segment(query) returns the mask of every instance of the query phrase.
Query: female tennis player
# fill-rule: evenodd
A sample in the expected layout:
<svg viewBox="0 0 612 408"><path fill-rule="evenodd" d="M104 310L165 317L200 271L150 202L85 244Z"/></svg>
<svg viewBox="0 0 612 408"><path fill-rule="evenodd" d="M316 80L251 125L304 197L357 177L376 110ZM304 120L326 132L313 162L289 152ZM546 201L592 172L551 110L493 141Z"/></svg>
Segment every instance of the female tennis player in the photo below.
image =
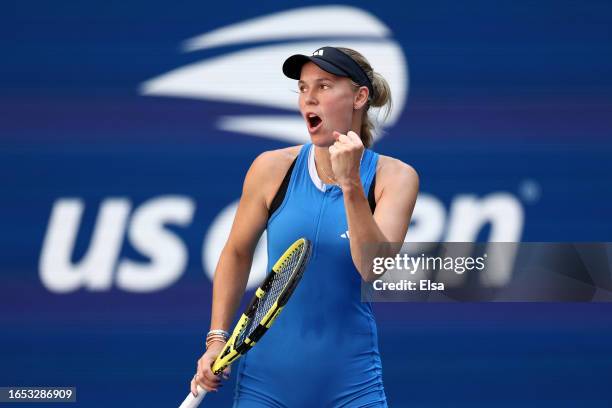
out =
<svg viewBox="0 0 612 408"><path fill-rule="evenodd" d="M293 55L284 62L283 71L286 76L298 80L299 107L312 143L263 153L254 161L245 178L242 195L230 234L215 271L211 322L206 351L198 361L197 370L191 383L191 392L197 396L197 384L209 391L217 391L223 381L212 373L210 367L222 348L246 285L254 251L263 231L267 229L268 259L275 261L296 238L305 237L313 243L312 256L300 284L272 328L250 352L243 357L237 369L237 383L234 406L239 408L280 407L386 407L376 327L370 303L361 302L360 281L372 281L376 276L365 267L363 244L378 242L403 242L415 203L418 189L418 176L413 168L396 159L380 155L368 149L372 142L372 123L368 116L368 108L387 106L391 100L390 89L384 78L374 71L366 59L356 51L344 48L324 47L315 51L312 56Z"/></svg>

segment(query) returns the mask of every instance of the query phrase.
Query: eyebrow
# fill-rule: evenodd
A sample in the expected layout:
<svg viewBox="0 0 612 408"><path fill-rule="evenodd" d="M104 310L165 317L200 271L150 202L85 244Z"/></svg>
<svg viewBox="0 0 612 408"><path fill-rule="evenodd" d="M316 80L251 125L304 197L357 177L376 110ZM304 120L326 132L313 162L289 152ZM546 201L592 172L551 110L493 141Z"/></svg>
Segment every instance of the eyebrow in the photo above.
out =
<svg viewBox="0 0 612 408"><path fill-rule="evenodd" d="M328 77L319 77L314 80L314 82L331 81L333 82L333 79ZM305 84L306 82L302 80L299 80L298 83L298 85Z"/></svg>

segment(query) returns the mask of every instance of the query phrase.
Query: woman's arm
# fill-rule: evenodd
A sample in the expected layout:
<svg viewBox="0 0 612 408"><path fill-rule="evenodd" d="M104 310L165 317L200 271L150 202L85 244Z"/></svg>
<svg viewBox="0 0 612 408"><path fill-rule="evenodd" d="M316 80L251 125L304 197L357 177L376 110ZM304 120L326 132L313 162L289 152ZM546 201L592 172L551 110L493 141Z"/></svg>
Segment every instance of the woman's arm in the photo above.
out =
<svg viewBox="0 0 612 408"><path fill-rule="evenodd" d="M258 181L258 165L256 159L246 176L242 194L228 239L220 255L214 276L213 285L213 294L211 318L211 329L218 329L229 330L241 298L244 293L254 252L258 241L265 227L267 216L267 210L261 191L257 189Z"/></svg>
<svg viewBox="0 0 612 408"><path fill-rule="evenodd" d="M254 252L260 237L266 227L270 204L291 163L297 154L296 147L274 151L266 152L256 158L246 175L241 198L227 242L221 254L214 274L213 291L213 300L211 318L211 329L219 329L228 330L233 320L237 308L244 293Z"/></svg>
<svg viewBox="0 0 612 408"><path fill-rule="evenodd" d="M356 267L363 279L368 282L374 280L377 276L365 265L370 265L372 260L364 257L371 257L373 253L368 255L364 254L364 245L370 244L390 242L394 243L403 242L416 201L419 185L418 175L412 167L396 159L381 156L377 178L377 189L379 192L375 212L373 216L359 177L359 164L363 148L361 141L353 131L348 134L339 136L339 142L330 148L332 163L337 163L334 172L343 191L350 241L351 256Z"/></svg>
<svg viewBox="0 0 612 408"><path fill-rule="evenodd" d="M213 286L213 297L210 329L229 330L238 306L245 290L254 252L259 239L266 226L270 204L285 174L298 151L295 147L263 153L254 161L246 175L239 204L229 236L220 256L214 275ZM220 379L212 373L210 367L224 345L214 341L198 362L197 379L192 380L191 389L193 394L197 395L197 384L209 391L216 390L220 384ZM229 368L225 374L229 374Z"/></svg>

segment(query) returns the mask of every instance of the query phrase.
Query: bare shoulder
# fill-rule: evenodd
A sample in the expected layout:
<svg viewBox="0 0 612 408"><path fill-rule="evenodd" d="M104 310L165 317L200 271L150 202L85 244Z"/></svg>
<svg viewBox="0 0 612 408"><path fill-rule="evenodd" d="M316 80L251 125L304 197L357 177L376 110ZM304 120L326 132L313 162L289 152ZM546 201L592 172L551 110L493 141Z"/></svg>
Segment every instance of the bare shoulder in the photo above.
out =
<svg viewBox="0 0 612 408"><path fill-rule="evenodd" d="M285 174L299 153L302 146L298 145L285 148L262 152L254 161L251 168L258 173L261 172L269 176L269 177L279 173Z"/></svg>
<svg viewBox="0 0 612 408"><path fill-rule="evenodd" d="M266 206L269 207L285 176L291 165L298 155L302 146L293 146L291 147L268 151L261 153L253 162L247 174L245 182L245 190L249 190L262 199Z"/></svg>
<svg viewBox="0 0 612 408"><path fill-rule="evenodd" d="M418 190L419 182L419 176L415 169L410 165L401 161L401 160L387 156L380 155L377 167L377 191L380 180L381 193L385 186L399 186L415 188Z"/></svg>

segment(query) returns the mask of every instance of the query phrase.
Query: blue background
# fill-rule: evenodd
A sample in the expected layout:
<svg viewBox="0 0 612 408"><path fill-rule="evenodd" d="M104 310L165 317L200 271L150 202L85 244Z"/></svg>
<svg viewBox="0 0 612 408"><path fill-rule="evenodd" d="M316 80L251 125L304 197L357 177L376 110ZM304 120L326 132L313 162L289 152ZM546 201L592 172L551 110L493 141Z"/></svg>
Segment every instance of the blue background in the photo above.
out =
<svg viewBox="0 0 612 408"><path fill-rule="evenodd" d="M136 90L145 80L185 64L240 48L233 46L187 54L176 52L182 40L235 22L299 6L295 3L116 2L30 2L5 3L0 22L0 261L0 386L18 385L77 386L79 406L177 406L184 396L209 323L211 286L201 267L202 240L214 217L240 194L242 180L252 160L262 151L287 146L281 142L219 131L211 125L220 114L270 111L243 105L170 98L143 97ZM523 200L525 218L522 241L610 241L612 154L612 2L526 1L410 2L400 6L391 1L350 3L382 19L402 47L410 66L410 92L400 119L374 149L412 164L420 174L422 191L436 196L448 207L457 194L483 195L504 190L521 199L520 186L526 179L536 182L542 194L537 201ZM612 407L609 385L612 378L612 306L607 304L404 304L376 304L386 391L391 407L493 406ZM187 195L198 204L190 226L173 229L188 246L189 262L181 280L164 290L147 294L126 293L116 289L100 293L84 291L58 295L45 290L38 275L40 253L53 203L60 197L83 197L86 208L74 256L75 261L86 251L100 202L109 197L129 197L135 207L150 198L167 194ZM206 396L209 406L229 406L233 380L217 395ZM138 255L126 242L121 255L138 259Z"/></svg>

